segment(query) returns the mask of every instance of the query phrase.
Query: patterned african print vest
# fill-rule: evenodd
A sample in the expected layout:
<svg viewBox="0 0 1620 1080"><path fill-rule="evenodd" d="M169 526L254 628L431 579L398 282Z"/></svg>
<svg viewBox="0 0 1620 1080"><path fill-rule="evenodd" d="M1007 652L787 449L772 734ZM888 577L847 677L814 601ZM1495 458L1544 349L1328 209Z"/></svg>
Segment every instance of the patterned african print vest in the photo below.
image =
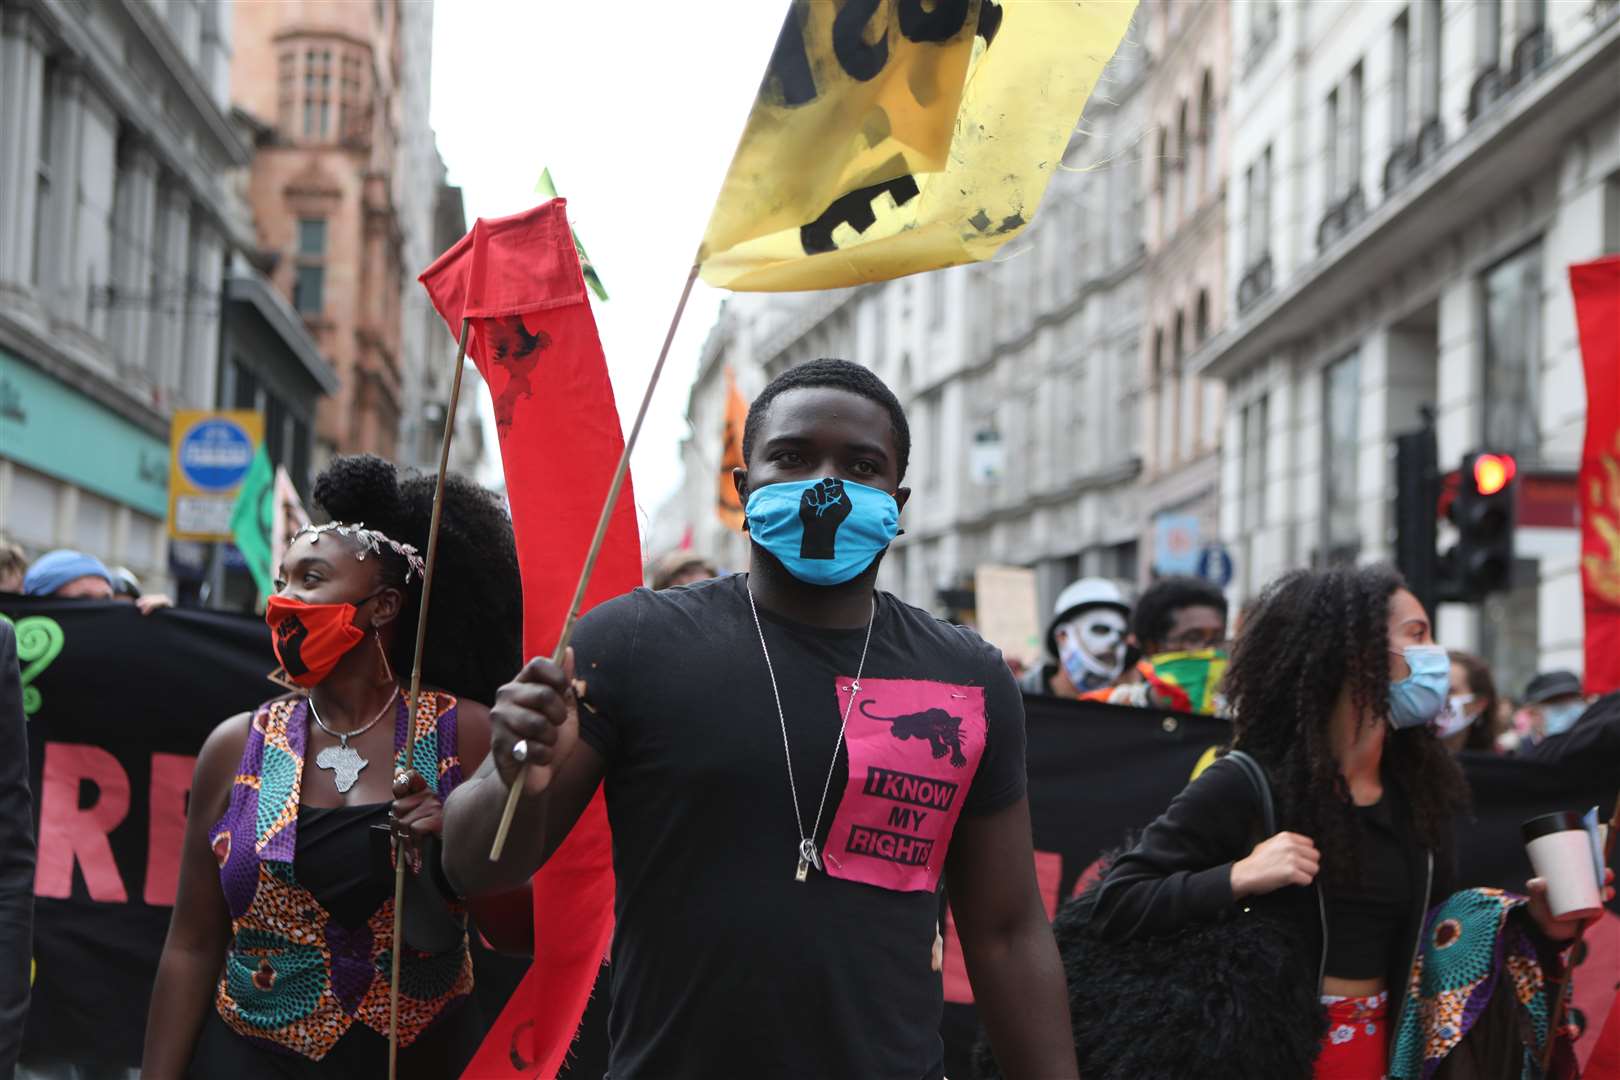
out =
<svg viewBox="0 0 1620 1080"><path fill-rule="evenodd" d="M216 994L216 1010L233 1030L246 1037L272 1042L311 1059L320 1060L355 1022L363 1023L386 1038L388 1032L393 903L391 893L362 927L338 925L295 877L294 867L309 710L306 698L283 699L267 702L254 715L226 813L209 833L234 931ZM443 800L463 778L457 751L457 699L447 694L423 691L409 731L403 696L396 707L395 768L413 767ZM465 932L457 947L434 955L406 948L401 957L399 1032L401 1046L410 1044L450 1003L471 992L473 979Z"/></svg>

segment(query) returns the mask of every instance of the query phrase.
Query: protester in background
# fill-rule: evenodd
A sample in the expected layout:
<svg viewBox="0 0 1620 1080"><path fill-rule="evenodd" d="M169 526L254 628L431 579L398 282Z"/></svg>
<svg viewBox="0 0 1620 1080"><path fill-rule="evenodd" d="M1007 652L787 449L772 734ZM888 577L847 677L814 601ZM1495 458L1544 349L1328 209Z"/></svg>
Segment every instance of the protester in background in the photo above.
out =
<svg viewBox="0 0 1620 1080"><path fill-rule="evenodd" d="M111 571L114 587L113 600L134 603L143 615L159 609L173 606L173 599L162 594L143 595L138 577L126 567L118 566Z"/></svg>
<svg viewBox="0 0 1620 1080"><path fill-rule="evenodd" d="M1253 908L1291 928L1302 951L1291 969L1318 980L1329 1023L1314 1075L1335 1080L1377 1080L1386 1074L1407 1007L1403 995L1428 908L1451 894L1454 820L1469 798L1461 770L1428 729L1447 700L1448 654L1434 643L1425 610L1391 567L1370 566L1293 572L1269 586L1236 645L1224 688L1234 712L1234 747L1257 759L1274 791L1280 832L1254 843L1262 811L1258 794L1239 763L1221 758L1198 776L1107 872L1096 898L1095 926L1113 940L1161 936ZM1544 882L1530 881L1529 917L1549 940L1568 941L1579 926L1550 916ZM1511 957L1521 968L1537 964L1534 949ZM1243 958L1244 963L1270 963L1275 958ZM1314 1017L1296 1017L1288 1023L1317 1023Z"/></svg>
<svg viewBox="0 0 1620 1080"><path fill-rule="evenodd" d="M1144 591L1137 603L1128 642L1145 657L1135 665L1136 681L1083 695L1086 699L1139 707L1167 709L1209 715L1224 711L1220 704L1220 684L1227 665L1226 642L1227 601L1221 589L1200 578L1174 576L1158 579Z"/></svg>
<svg viewBox="0 0 1620 1080"><path fill-rule="evenodd" d="M1127 634L1131 609L1117 583L1101 578L1083 578L1068 585L1058 596L1046 634L1047 653L1057 661L1030 668L1020 681L1020 688L1026 692L1076 700L1084 693L1109 689L1124 670Z"/></svg>
<svg viewBox="0 0 1620 1080"><path fill-rule="evenodd" d="M1060 963L1035 880L1025 772L1022 698L998 651L975 635L874 589L881 560L898 529L911 436L897 398L870 370L838 359L789 367L754 400L742 432L745 467L733 472L751 538L750 572L661 593L639 590L596 606L579 621L571 660L534 659L500 693L490 760L446 805L445 862L453 881L478 889L525 881L547 862L599 788L606 794L617 895L611 969L611 1074L615 1077L909 1077L939 1079L942 1067L940 978L929 970L941 885L946 883L980 1017L1009 1076L1045 1080L1077 1077ZM523 792L501 861L487 858L512 783ZM925 811L906 812L919 784L933 793Z"/></svg>
<svg viewBox="0 0 1620 1080"><path fill-rule="evenodd" d="M31 981L33 887L35 858L35 835L29 784L29 756L15 633L10 623L0 619L0 1076L11 1076L19 1055Z"/></svg>
<svg viewBox="0 0 1620 1080"><path fill-rule="evenodd" d="M100 560L81 552L68 549L57 549L42 555L28 570L23 581L23 590L26 595L64 599L84 599L107 600L112 598L114 591L111 573Z"/></svg>
<svg viewBox="0 0 1620 1080"><path fill-rule="evenodd" d="M689 549L679 549L664 554L651 562L645 571L649 588L656 591L694 583L718 576L718 571L711 561Z"/></svg>
<svg viewBox="0 0 1620 1080"><path fill-rule="evenodd" d="M21 593L28 564L25 553L20 546L0 536L0 593Z"/></svg>
<svg viewBox="0 0 1620 1080"><path fill-rule="evenodd" d="M1464 749L1496 752L1497 718L1500 712L1497 690L1489 667L1482 659L1470 653L1454 650L1448 653L1451 664L1449 697L1435 724L1435 734L1452 754Z"/></svg>
<svg viewBox="0 0 1620 1080"><path fill-rule="evenodd" d="M388 821L410 867L401 976L399 1076L455 1077L476 1049L485 1028L470 1002L472 972L462 906L422 850L441 829L442 800L488 753L490 702L500 676L520 662L520 585L511 523L499 499L458 475L446 480L420 702L409 718L402 683L410 678L434 485L430 476L399 481L392 465L373 456L336 458L315 482L314 499L335 520L300 531L285 553L266 615L282 669L302 689L223 722L208 738L197 761L189 806L177 899L152 994L142 1075L147 1080L193 1077L376 1077L387 1072L393 873L373 859L373 827ZM492 939L505 927L482 921Z"/></svg>
<svg viewBox="0 0 1620 1080"><path fill-rule="evenodd" d="M1520 746L1521 753L1528 745L1535 745L1547 738L1563 734L1573 727L1588 705L1579 677L1567 670L1554 670L1539 673L1528 682L1520 704L1520 713L1524 716L1527 730Z"/></svg>

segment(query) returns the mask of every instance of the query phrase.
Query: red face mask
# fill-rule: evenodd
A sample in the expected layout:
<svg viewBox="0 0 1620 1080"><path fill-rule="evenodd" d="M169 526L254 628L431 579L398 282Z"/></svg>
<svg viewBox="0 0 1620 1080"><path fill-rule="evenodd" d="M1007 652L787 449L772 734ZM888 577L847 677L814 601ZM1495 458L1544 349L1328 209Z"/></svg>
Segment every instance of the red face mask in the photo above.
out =
<svg viewBox="0 0 1620 1080"><path fill-rule="evenodd" d="M273 596L268 600L265 618L273 633L273 645L277 658L291 680L301 687L313 687L325 679L345 654L364 638L364 631L353 623L359 606L353 603L314 604L282 596ZM374 597L375 593L359 601L364 604Z"/></svg>

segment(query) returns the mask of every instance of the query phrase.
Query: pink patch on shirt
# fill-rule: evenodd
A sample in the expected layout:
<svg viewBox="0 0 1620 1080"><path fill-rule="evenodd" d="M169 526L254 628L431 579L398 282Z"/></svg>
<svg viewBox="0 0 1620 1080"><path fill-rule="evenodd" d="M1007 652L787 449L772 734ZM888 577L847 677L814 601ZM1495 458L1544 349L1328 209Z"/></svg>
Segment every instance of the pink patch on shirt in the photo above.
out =
<svg viewBox="0 0 1620 1080"><path fill-rule="evenodd" d="M985 748L987 729L984 688L907 679L863 679L846 730L850 778L834 818L822 857L828 875L898 891L936 890L952 833ZM840 675L836 682L839 703L847 704L853 681Z"/></svg>

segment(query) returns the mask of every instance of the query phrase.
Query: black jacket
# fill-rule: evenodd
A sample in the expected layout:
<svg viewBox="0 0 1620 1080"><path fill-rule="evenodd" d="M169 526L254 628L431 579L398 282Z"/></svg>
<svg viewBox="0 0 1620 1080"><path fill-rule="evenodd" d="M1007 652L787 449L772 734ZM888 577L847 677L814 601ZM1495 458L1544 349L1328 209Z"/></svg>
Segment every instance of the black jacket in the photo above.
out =
<svg viewBox="0 0 1620 1080"><path fill-rule="evenodd" d="M1217 760L1175 798L1168 809L1144 831L1136 845L1115 861L1099 889L1093 923L1099 933L1114 940L1170 935L1188 924L1217 919L1235 907L1230 877L1233 863L1249 854L1261 838L1262 808L1254 786L1235 762ZM1412 840L1406 844L1411 880L1426 884L1414 894L1402 942L1385 961L1386 982L1390 992L1390 1031L1398 1031L1404 991L1428 909L1450 895L1453 877L1449 852L1433 853ZM1327 953L1326 909L1320 884L1307 887L1290 887L1245 901L1245 910L1252 906L1291 923L1316 956L1319 983ZM1393 783L1386 783L1386 795L1393 795L1396 827L1410 821L1409 805Z"/></svg>
<svg viewBox="0 0 1620 1080"><path fill-rule="evenodd" d="M17 1060L29 998L29 971L32 948L32 913L35 848L34 822L28 781L29 771L28 749L15 635L11 624L0 618L0 1076L10 1076Z"/></svg>

